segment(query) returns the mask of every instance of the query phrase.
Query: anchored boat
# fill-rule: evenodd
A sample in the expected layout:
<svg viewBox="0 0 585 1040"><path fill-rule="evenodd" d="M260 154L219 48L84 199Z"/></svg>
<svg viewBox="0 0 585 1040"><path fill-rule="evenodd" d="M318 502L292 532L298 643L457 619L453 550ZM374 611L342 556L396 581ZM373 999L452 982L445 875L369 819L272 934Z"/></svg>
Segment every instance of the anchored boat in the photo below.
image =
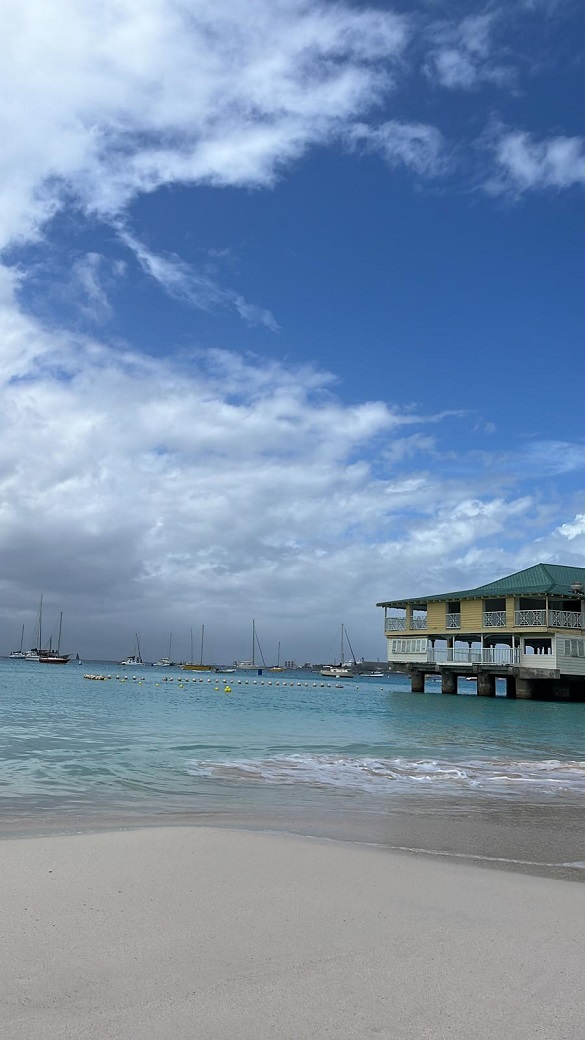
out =
<svg viewBox="0 0 585 1040"><path fill-rule="evenodd" d="M358 665L343 623L341 624L341 642L340 663L337 665L331 665L325 666L320 670L320 674L325 677L334 678L350 677L358 674ZM351 663L345 661L345 641L346 639L352 655Z"/></svg>

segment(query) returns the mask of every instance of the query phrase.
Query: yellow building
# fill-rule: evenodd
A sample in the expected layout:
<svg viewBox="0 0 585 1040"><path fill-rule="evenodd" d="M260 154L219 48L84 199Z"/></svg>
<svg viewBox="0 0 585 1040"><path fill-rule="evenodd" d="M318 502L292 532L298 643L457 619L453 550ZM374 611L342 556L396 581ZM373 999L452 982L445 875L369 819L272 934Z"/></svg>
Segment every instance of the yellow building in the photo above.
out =
<svg viewBox="0 0 585 1040"><path fill-rule="evenodd" d="M387 659L393 670L411 674L413 692L424 692L425 675L441 674L443 693L456 693L458 676L475 677L480 695L495 695L495 677L506 678L508 696L548 698L585 699L585 568L539 564L474 589L377 603L384 609L384 627L387 640Z"/></svg>

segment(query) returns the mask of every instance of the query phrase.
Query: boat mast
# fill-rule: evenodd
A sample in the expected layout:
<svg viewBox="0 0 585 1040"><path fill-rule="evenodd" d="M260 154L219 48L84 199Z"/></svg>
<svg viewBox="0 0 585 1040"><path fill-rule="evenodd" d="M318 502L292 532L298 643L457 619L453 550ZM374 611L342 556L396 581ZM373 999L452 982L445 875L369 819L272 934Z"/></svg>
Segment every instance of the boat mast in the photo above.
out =
<svg viewBox="0 0 585 1040"><path fill-rule="evenodd" d="M173 633L170 633L169 640L168 658L170 662L171 656L172 634Z"/></svg>
<svg viewBox="0 0 585 1040"><path fill-rule="evenodd" d="M190 630L190 662L192 666L193 664L193 629L191 625Z"/></svg>
<svg viewBox="0 0 585 1040"><path fill-rule="evenodd" d="M42 593L40 599L39 612L38 635L38 649L40 653L42 646L42 613L43 595Z"/></svg>
<svg viewBox="0 0 585 1040"><path fill-rule="evenodd" d="M201 629L201 636L200 659L200 665L203 665L203 656L204 634L204 628L205 628L204 624L202 624Z"/></svg>
<svg viewBox="0 0 585 1040"><path fill-rule="evenodd" d="M355 666L357 663L355 653L352 646L348 635L347 632L345 634L348 645L349 648L351 653L352 658L352 662Z"/></svg>
<svg viewBox="0 0 585 1040"><path fill-rule="evenodd" d="M256 664L255 663L255 645L256 641L255 632L255 620L253 620L252 631L252 665Z"/></svg>
<svg viewBox="0 0 585 1040"><path fill-rule="evenodd" d="M60 654L61 639L62 625L62 621L63 613L61 610L60 615L59 627L58 638L57 652L59 656Z"/></svg>
<svg viewBox="0 0 585 1040"><path fill-rule="evenodd" d="M24 652L23 651L24 633L25 626L23 623L22 627L21 636L20 653Z"/></svg>
<svg viewBox="0 0 585 1040"><path fill-rule="evenodd" d="M340 659L342 668L344 664L344 625L342 622L341 627L341 657Z"/></svg>

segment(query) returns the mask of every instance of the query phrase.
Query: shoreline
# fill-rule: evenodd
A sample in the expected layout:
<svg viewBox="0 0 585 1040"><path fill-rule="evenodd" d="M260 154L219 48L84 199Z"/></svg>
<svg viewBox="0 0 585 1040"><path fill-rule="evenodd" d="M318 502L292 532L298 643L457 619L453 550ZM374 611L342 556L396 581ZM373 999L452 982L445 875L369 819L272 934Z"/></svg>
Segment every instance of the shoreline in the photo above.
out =
<svg viewBox="0 0 585 1040"><path fill-rule="evenodd" d="M361 806L352 811L334 806L329 809L263 811L223 810L124 813L119 811L88 814L43 814L0 820L0 846L6 842L87 835L187 828L197 830L211 829L246 834L260 834L295 837L379 850L386 853L533 876L585 883L585 807L504 804L496 802L462 811L460 803L442 804L425 812L393 807L385 811L367 811Z"/></svg>
<svg viewBox="0 0 585 1040"><path fill-rule="evenodd" d="M74 1038L78 1040L140 1040L150 1034L161 1040L215 1040L232 1035L241 1040L302 1040L316 1035L340 1040L376 1036L406 1040L492 1040L496 1034L526 1040L542 1035L581 1040L584 888L561 881L453 864L351 844L218 828L179 826L103 833L17 839L2 843L4 890L4 956L0 971L0 1027L13 1040Z"/></svg>

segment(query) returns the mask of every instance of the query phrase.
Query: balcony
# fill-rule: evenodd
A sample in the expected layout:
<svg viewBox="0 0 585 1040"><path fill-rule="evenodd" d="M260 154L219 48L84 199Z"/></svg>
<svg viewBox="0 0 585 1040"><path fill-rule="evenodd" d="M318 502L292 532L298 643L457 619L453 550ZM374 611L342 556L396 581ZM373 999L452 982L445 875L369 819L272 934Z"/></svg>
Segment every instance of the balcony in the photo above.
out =
<svg viewBox="0 0 585 1040"><path fill-rule="evenodd" d="M403 631L406 629L406 617L386 617L385 622L385 632L389 633Z"/></svg>
<svg viewBox="0 0 585 1040"><path fill-rule="evenodd" d="M427 630L427 617L413 617L411 620L411 630Z"/></svg>
<svg viewBox="0 0 585 1040"><path fill-rule="evenodd" d="M525 610L515 610L515 627L546 627L547 623L547 611L544 609L525 609Z"/></svg>
<svg viewBox="0 0 585 1040"><path fill-rule="evenodd" d="M427 651L427 661L441 664L462 664L495 665L518 664L520 659L520 652L518 648L504 647L495 647L480 649L454 649L444 648Z"/></svg>
<svg viewBox="0 0 585 1040"><path fill-rule="evenodd" d="M460 613L446 613L446 629L460 629L461 625L461 617Z"/></svg>
<svg viewBox="0 0 585 1040"><path fill-rule="evenodd" d="M549 626L554 628L577 629L582 629L585 627L584 620L584 616L578 612L559 610L549 610Z"/></svg>
<svg viewBox="0 0 585 1040"><path fill-rule="evenodd" d="M546 609L515 610L515 627L533 627L581 630L585 629L585 616L579 612L552 609L547 611Z"/></svg>
<svg viewBox="0 0 585 1040"><path fill-rule="evenodd" d="M483 628L499 628L506 627L506 610L498 610L496 611L484 611L483 616Z"/></svg>

